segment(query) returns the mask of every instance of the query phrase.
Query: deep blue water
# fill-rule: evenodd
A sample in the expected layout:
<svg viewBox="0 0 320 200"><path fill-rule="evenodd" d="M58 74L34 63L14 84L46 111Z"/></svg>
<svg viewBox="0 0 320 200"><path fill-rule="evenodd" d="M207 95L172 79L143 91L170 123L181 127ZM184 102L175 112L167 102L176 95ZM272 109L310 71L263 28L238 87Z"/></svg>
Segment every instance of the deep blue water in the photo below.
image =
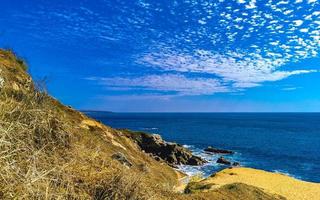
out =
<svg viewBox="0 0 320 200"><path fill-rule="evenodd" d="M233 150L237 153L231 156L226 156L230 160L239 162L244 166L285 173L300 179L315 182L320 182L320 113L118 113L96 112L87 112L90 116L102 122L115 128L126 128L160 134L165 140L178 142L187 146L197 154L211 161L210 163L202 167L189 167L183 166L181 169L191 174L201 172L208 175L224 167L215 163L217 156L211 156L203 153L202 149L210 145L215 147Z"/></svg>

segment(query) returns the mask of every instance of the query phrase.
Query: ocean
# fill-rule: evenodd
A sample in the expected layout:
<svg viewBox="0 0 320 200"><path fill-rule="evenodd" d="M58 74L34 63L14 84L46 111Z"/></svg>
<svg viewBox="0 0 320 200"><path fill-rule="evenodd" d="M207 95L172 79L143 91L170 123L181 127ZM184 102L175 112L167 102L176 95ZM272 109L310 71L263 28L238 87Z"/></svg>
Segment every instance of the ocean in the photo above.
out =
<svg viewBox="0 0 320 200"><path fill-rule="evenodd" d="M90 116L114 128L125 128L137 131L142 131L159 134L166 140L179 143L190 149L196 154L206 159L210 162L202 167L180 166L180 169L190 175L200 174L208 176L226 167L215 162L220 155L209 155L203 152L203 149L209 146L236 151L235 155L229 155L223 156L231 161L238 162L243 166L266 170L269 171L282 173L302 180L314 182L320 182L320 113L122 113L100 112L85 112Z"/></svg>

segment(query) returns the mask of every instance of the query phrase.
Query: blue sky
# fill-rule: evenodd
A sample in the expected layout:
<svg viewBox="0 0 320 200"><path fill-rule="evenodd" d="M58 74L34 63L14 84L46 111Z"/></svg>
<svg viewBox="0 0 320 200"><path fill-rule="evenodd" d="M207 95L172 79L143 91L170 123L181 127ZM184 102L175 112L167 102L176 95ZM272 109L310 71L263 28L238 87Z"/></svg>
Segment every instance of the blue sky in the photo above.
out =
<svg viewBox="0 0 320 200"><path fill-rule="evenodd" d="M149 0L130 1L126 0L57 0L53 1L37 0L12 0L1 2L0 25L0 46L13 49L29 62L31 75L37 80L47 77L49 92L63 102L78 109L108 110L122 112L278 112L301 112L320 111L320 2L313 0L268 1L264 0L218 0L214 1L194 0L173 0L169 1Z"/></svg>

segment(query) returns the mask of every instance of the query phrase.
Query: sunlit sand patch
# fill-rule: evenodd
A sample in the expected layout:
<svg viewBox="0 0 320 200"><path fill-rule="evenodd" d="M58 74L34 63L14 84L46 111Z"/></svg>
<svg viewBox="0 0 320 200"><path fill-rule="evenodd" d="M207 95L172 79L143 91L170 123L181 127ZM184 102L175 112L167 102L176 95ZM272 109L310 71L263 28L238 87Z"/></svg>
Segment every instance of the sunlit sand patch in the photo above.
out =
<svg viewBox="0 0 320 200"><path fill-rule="evenodd" d="M280 195L285 197L290 200L319 200L320 196L320 184L318 183L307 182L296 179L282 174L269 172L261 170L254 169L248 168L233 168L231 169L226 169L203 181L201 181L205 184L213 183L216 186L211 189L222 187L224 185L234 183L243 183L257 187L261 188L267 192Z"/></svg>

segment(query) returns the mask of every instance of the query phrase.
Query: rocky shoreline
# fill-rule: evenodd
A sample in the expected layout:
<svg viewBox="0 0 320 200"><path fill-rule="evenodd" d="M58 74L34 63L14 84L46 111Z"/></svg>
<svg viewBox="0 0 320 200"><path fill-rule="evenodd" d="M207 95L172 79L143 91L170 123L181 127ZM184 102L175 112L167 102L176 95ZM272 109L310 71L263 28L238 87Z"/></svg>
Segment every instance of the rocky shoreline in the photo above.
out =
<svg viewBox="0 0 320 200"><path fill-rule="evenodd" d="M201 166L209 162L203 158L199 157L200 156L193 155L192 151L177 143L164 141L161 136L157 134L151 134L143 132L134 132L126 129L122 129L121 132L127 137L133 140L141 149L143 151L158 161L162 161L166 162L170 166L176 168L180 165ZM203 150L206 153L212 155L217 155L217 154L221 155L225 154L234 154L234 152L230 150L220 149L209 146ZM228 160L222 156L220 156L215 162L222 165L235 166L241 165L237 162L232 162Z"/></svg>
<svg viewBox="0 0 320 200"><path fill-rule="evenodd" d="M191 151L179 144L172 142L168 142L162 139L161 135L155 134L150 134L142 132L134 132L127 130L121 130L123 134L137 143L137 144L141 149L155 159L159 161L164 161L169 165L176 168L179 165L185 165L198 166L207 163L207 161L200 157L193 155Z"/></svg>

